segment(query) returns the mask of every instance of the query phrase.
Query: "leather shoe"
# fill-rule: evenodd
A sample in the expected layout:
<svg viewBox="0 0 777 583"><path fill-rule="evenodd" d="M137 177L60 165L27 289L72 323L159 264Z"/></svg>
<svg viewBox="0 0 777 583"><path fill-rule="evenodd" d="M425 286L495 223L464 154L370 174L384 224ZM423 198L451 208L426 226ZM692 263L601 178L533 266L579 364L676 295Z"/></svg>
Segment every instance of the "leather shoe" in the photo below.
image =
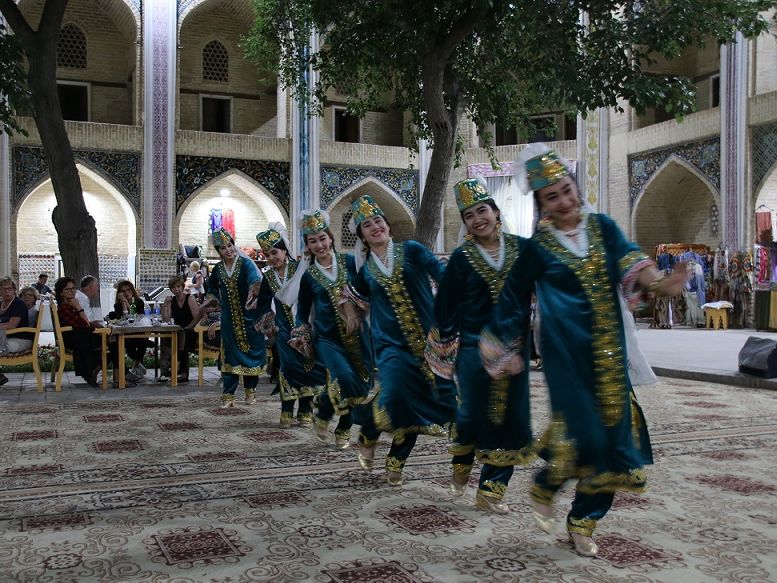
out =
<svg viewBox="0 0 777 583"><path fill-rule="evenodd" d="M361 447L358 456L358 461L362 469L367 471L371 471L374 467L374 462L375 446L371 447L372 448Z"/></svg>
<svg viewBox="0 0 777 583"><path fill-rule="evenodd" d="M486 496L478 489L475 500L475 507L482 510L485 510L500 514L505 514L509 513L509 509L506 503L503 501L494 497Z"/></svg>
<svg viewBox="0 0 777 583"><path fill-rule="evenodd" d="M404 483L401 472L387 471L386 476L386 480L388 484L395 487L399 487Z"/></svg>
<svg viewBox="0 0 777 583"><path fill-rule="evenodd" d="M552 510L549 506L533 502L532 506L533 510L532 515L538 527L544 532L550 534L555 530L556 522L552 514Z"/></svg>
<svg viewBox="0 0 777 583"><path fill-rule="evenodd" d="M465 492L469 477L468 474L453 473L451 479L449 487L449 492L455 496L463 496Z"/></svg>
<svg viewBox="0 0 777 583"><path fill-rule="evenodd" d="M592 538L578 533L569 533L570 539L574 545L576 551L579 555L589 557L595 557L598 553L598 545L594 542Z"/></svg>

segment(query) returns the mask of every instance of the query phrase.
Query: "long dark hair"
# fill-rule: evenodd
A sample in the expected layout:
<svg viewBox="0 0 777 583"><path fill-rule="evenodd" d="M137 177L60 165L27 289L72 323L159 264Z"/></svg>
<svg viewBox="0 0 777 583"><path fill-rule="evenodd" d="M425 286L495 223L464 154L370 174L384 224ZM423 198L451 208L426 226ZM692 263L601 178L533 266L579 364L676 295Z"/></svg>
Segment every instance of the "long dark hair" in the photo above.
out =
<svg viewBox="0 0 777 583"><path fill-rule="evenodd" d="M369 245L364 238L362 234L361 223L356 228L356 234L363 243L365 256L364 260L367 261L370 257L371 253L371 249ZM389 229L389 235L391 235L392 231L391 223L385 215L380 215L385 223Z"/></svg>
<svg viewBox="0 0 777 583"><path fill-rule="evenodd" d="M63 301L62 296L62 291L69 283L73 283L74 287L76 285L74 280L71 277L63 276L58 279L55 283L54 289L56 302L60 305Z"/></svg>
<svg viewBox="0 0 777 583"><path fill-rule="evenodd" d="M305 247L310 256L309 259L309 264L312 265L314 264L315 258L314 254L310 250L308 246L308 235L304 235ZM331 231L329 227L323 230L323 232L327 233L331 241L331 251L336 253L335 240ZM318 235L321 231L316 232L311 235Z"/></svg>

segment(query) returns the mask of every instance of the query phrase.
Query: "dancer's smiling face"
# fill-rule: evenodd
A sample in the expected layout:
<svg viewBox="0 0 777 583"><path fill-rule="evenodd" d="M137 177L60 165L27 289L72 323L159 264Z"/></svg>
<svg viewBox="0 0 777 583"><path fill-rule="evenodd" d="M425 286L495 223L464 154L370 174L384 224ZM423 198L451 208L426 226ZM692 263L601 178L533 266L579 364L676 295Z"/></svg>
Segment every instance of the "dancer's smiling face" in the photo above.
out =
<svg viewBox="0 0 777 583"><path fill-rule="evenodd" d="M482 202L466 210L462 214L462 218L469 233L479 240L486 240L492 237L497 229L496 224L499 219L499 212L486 202Z"/></svg>
<svg viewBox="0 0 777 583"><path fill-rule="evenodd" d="M554 184L536 191L537 201L542 212L547 213L556 227L561 228L574 228L580 220L580 214L581 202L578 188L571 176L566 176Z"/></svg>
<svg viewBox="0 0 777 583"><path fill-rule="evenodd" d="M279 269L285 264L287 255L287 251L276 247L272 247L266 255L269 265L274 268Z"/></svg>
<svg viewBox="0 0 777 583"><path fill-rule="evenodd" d="M360 225L361 234L368 245L373 246L384 244L390 239L390 228L388 224L382 216L377 215L363 221Z"/></svg>
<svg viewBox="0 0 777 583"><path fill-rule="evenodd" d="M332 246L332 240L327 231L321 231L317 233L306 235L305 240L309 251L318 259L326 258L330 253Z"/></svg>

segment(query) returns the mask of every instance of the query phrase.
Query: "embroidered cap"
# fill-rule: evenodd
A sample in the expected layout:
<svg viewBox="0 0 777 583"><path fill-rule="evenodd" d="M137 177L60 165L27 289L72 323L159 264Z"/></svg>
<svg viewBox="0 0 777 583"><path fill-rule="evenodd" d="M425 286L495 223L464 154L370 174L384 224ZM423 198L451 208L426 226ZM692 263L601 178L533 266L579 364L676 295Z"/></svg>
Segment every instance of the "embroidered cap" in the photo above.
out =
<svg viewBox="0 0 777 583"><path fill-rule="evenodd" d="M553 150L543 143L532 143L521 151L515 163L515 175L517 179L519 188L525 193L536 191L559 182L562 178L571 175L570 169L566 162Z"/></svg>
<svg viewBox="0 0 777 583"><path fill-rule="evenodd" d="M276 229L268 229L257 234L256 239L262 251L266 253L283 239L281 235Z"/></svg>
<svg viewBox="0 0 777 583"><path fill-rule="evenodd" d="M228 231L221 227L220 229L212 233L212 241L215 248L226 246L229 242L234 244L234 240L232 236Z"/></svg>
<svg viewBox="0 0 777 583"><path fill-rule="evenodd" d="M301 211L301 222L303 235L308 235L317 233L326 229L329 227L329 215L324 211L318 209L313 211L309 210L305 210Z"/></svg>
<svg viewBox="0 0 777 583"><path fill-rule="evenodd" d="M354 225L357 227L365 220L369 219L375 216L385 216L381 209L370 195L365 195L352 202L351 207L353 214Z"/></svg>
<svg viewBox="0 0 777 583"><path fill-rule="evenodd" d="M488 191L487 185L485 181L482 177L464 179L454 184L454 191L457 205L460 213L482 202L493 199Z"/></svg>

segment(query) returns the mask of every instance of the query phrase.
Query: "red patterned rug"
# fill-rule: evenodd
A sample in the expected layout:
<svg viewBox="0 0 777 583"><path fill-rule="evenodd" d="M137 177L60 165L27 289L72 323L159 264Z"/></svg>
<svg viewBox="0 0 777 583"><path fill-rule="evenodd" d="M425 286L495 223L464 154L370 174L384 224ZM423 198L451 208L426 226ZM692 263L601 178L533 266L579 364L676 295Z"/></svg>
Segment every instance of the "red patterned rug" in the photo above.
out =
<svg viewBox="0 0 777 583"><path fill-rule="evenodd" d="M527 493L534 467L518 469L507 493L510 515L490 515L474 509L472 484L463 500L450 497L446 489L449 471L445 440L420 439L406 470L406 484L399 489L386 485L381 471L365 472L357 467L355 449L343 451L315 443L308 430L278 428L279 403L265 395L254 406L223 410L211 399L180 396L138 400L101 400L53 405L3 405L0 416L4 446L0 452L0 581L41 582L265 582L376 583L552 581L577 582L764 582L777 580L777 400L771 392L664 379L658 385L638 391L651 427L657 462L650 472L650 490L644 495L620 495L595 534L601 553L595 560L575 556L562 531L550 537L533 526ZM543 384L534 381L534 424L540 428L546 419ZM572 496L569 488L560 497L556 511L561 519ZM379 446L378 459L387 452L387 440Z"/></svg>

